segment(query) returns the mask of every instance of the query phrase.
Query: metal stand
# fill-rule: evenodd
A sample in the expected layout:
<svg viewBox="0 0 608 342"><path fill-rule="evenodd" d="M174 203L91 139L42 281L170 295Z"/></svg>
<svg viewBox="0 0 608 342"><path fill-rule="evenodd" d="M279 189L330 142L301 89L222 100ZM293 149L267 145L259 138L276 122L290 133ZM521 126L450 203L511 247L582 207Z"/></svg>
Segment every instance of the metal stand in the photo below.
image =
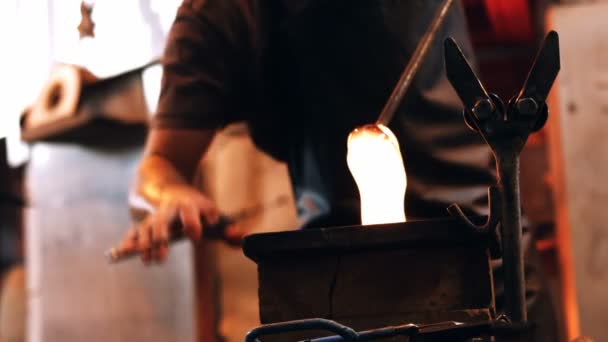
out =
<svg viewBox="0 0 608 342"><path fill-rule="evenodd" d="M545 101L551 87L560 69L558 36L556 32L550 32L547 36L524 85L518 95L505 106L502 100L496 95L487 93L454 40L449 38L445 42L445 57L447 76L465 106L464 115L465 121L470 128L478 132L485 140L492 150L496 161L498 177L498 192L500 196L500 212L497 212L497 205L490 200L489 222L500 222L501 249L505 273L505 314L508 320L514 323L525 323L527 319L525 300L525 284L522 243L521 207L519 173L519 156L530 134L542 128L547 119L548 111ZM450 212L459 216L469 224L470 222L455 204ZM495 226L486 225L483 229L495 229ZM500 214L500 220L494 219Z"/></svg>

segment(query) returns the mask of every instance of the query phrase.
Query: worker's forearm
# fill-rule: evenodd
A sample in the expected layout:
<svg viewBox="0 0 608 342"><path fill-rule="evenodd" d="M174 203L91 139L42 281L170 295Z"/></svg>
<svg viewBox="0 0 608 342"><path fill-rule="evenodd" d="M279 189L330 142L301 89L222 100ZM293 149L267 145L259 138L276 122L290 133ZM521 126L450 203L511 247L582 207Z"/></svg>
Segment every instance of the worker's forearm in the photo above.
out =
<svg viewBox="0 0 608 342"><path fill-rule="evenodd" d="M172 187L181 186L191 186L191 182L184 178L172 164L171 162L160 156L154 155L148 155L141 161L138 172L135 187L135 196L139 197L138 201L143 201L148 206L156 208L161 201L166 190Z"/></svg>
<svg viewBox="0 0 608 342"><path fill-rule="evenodd" d="M131 191L130 202L132 209L138 209L153 212L168 195L170 189L182 189L188 187L195 191L191 183L201 158L209 147L214 135L214 130L192 130L182 129L178 130L164 129L152 129L149 134L143 158L139 165L135 183ZM178 192L172 191L173 195Z"/></svg>

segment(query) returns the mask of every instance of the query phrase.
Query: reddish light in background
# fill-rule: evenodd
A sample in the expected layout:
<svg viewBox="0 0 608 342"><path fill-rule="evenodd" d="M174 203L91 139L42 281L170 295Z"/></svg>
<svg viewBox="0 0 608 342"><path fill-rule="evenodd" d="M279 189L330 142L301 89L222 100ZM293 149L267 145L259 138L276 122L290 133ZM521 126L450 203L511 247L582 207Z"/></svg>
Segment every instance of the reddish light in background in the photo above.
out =
<svg viewBox="0 0 608 342"><path fill-rule="evenodd" d="M530 42L534 37L530 7L528 0L484 0L486 11L494 34L497 40L508 42L514 42L523 43Z"/></svg>
<svg viewBox="0 0 608 342"><path fill-rule="evenodd" d="M530 43L534 40L534 31L532 13L530 4L528 0L462 0L468 20L469 29L475 46L492 46L498 44L506 44L520 45Z"/></svg>

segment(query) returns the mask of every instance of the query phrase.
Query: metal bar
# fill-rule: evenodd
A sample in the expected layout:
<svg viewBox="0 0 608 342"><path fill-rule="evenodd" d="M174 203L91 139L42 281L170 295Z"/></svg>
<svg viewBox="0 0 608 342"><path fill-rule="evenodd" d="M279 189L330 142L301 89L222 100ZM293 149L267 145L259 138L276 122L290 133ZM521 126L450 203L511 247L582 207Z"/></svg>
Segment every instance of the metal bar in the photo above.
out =
<svg viewBox="0 0 608 342"><path fill-rule="evenodd" d="M307 319L270 324L261 326L252 330L246 335L245 342L260 342L259 337L264 335L268 335L289 332L311 330L326 330L338 335L342 339L339 341L357 341L359 336L356 331L348 327L327 319L316 318L314 319Z"/></svg>
<svg viewBox="0 0 608 342"><path fill-rule="evenodd" d="M217 224L211 225L204 223L204 220L201 216L201 220L204 228L202 233L205 238L212 240L223 239L228 242L232 242L235 244L238 242L229 241L226 239L225 230L235 222L229 217L221 215ZM107 262L111 264L119 263L128 260L137 256L140 254L140 250L128 249L123 249L119 246L111 248L104 253ZM174 243L183 240L185 237L180 220L175 220L171 223L169 234L170 236L169 241L164 242L160 242L152 246L152 248L156 248L165 244Z"/></svg>
<svg viewBox="0 0 608 342"><path fill-rule="evenodd" d="M522 323L527 321L527 312L525 304L525 284L522 241L521 206L520 200L519 163L519 153L514 151L503 151L504 153L496 154L499 188L502 194L502 213L501 230L503 258L505 302L505 313L512 323Z"/></svg>
<svg viewBox="0 0 608 342"><path fill-rule="evenodd" d="M494 323L491 321L471 323L464 323L451 321L427 325L405 324L405 325L386 327L377 329L358 332L358 337L356 341L370 341L384 338L388 338L398 336L407 336L411 338L415 336L431 336L435 339L440 337L452 340L453 338L462 337L475 337L484 334L490 333ZM346 341L340 336L332 336L308 340L306 342L341 342Z"/></svg>
<svg viewBox="0 0 608 342"><path fill-rule="evenodd" d="M412 82L413 78L420 66L423 59L426 55L431 44L439 28L447 14L449 9L454 0L445 0L441 7L437 10L429 28L417 46L414 52L402 74L401 77L389 98L376 123L386 126L390 123L397 109L401 103L404 95Z"/></svg>
<svg viewBox="0 0 608 342"><path fill-rule="evenodd" d="M306 342L333 342L356 341L369 341L399 336L408 336L411 338L415 336L428 336L434 339L439 337L446 338L464 337L468 338L491 334L496 326L503 331L519 330L519 326L507 325L495 325L496 321L489 321L465 323L453 321L442 322L426 325L419 325L411 323L395 326L391 326L358 332L348 327L334 321L320 318L313 319L304 319L264 325L254 329L249 332L246 337L245 342L261 342L258 337L268 335L308 330L325 330L333 332L338 335L311 339L307 339Z"/></svg>
<svg viewBox="0 0 608 342"><path fill-rule="evenodd" d="M403 335L411 336L419 331L419 327L414 324L407 324L405 325L388 327L365 331L358 333L357 341L368 341L377 339L381 338L392 337L396 336ZM310 340L310 342L341 342L346 341L340 336L329 336Z"/></svg>
<svg viewBox="0 0 608 342"><path fill-rule="evenodd" d="M223 240L230 245L237 246L241 246L241 241L232 239L227 236L225 230L232 224L238 224L243 221L259 215L266 210L280 208L288 203L289 198L285 196L280 196L273 200L273 201L242 209L233 214L225 215L220 215L219 222L214 225L207 225L201 216L201 222L205 228L202 233L204 238L211 240ZM104 255L108 263L113 264L128 260L138 255L140 251L132 250L122 250L119 246L115 246L105 251ZM170 236L169 243L179 242L185 238L181 228L181 223L178 221L172 224L170 231ZM137 204L135 208L132 204L131 212L142 218L140 220L145 219L150 213L148 208L143 205ZM2 197L0 193L0 203Z"/></svg>

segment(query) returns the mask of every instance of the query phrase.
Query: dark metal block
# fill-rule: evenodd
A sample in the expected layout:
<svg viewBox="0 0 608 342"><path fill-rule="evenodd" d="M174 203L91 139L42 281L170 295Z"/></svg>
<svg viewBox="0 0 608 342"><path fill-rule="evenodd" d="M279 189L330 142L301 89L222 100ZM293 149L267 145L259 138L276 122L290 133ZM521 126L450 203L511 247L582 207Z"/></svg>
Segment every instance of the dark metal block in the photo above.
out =
<svg viewBox="0 0 608 342"><path fill-rule="evenodd" d="M310 318L325 318L335 320L358 331L408 323L433 323L450 320L469 322L489 320L494 314L494 300L487 235L474 232L458 220L443 219L382 225L327 228L251 235L244 240L244 253L258 264L260 317L263 324ZM285 341L324 336L310 333L285 334L267 337L264 341Z"/></svg>

